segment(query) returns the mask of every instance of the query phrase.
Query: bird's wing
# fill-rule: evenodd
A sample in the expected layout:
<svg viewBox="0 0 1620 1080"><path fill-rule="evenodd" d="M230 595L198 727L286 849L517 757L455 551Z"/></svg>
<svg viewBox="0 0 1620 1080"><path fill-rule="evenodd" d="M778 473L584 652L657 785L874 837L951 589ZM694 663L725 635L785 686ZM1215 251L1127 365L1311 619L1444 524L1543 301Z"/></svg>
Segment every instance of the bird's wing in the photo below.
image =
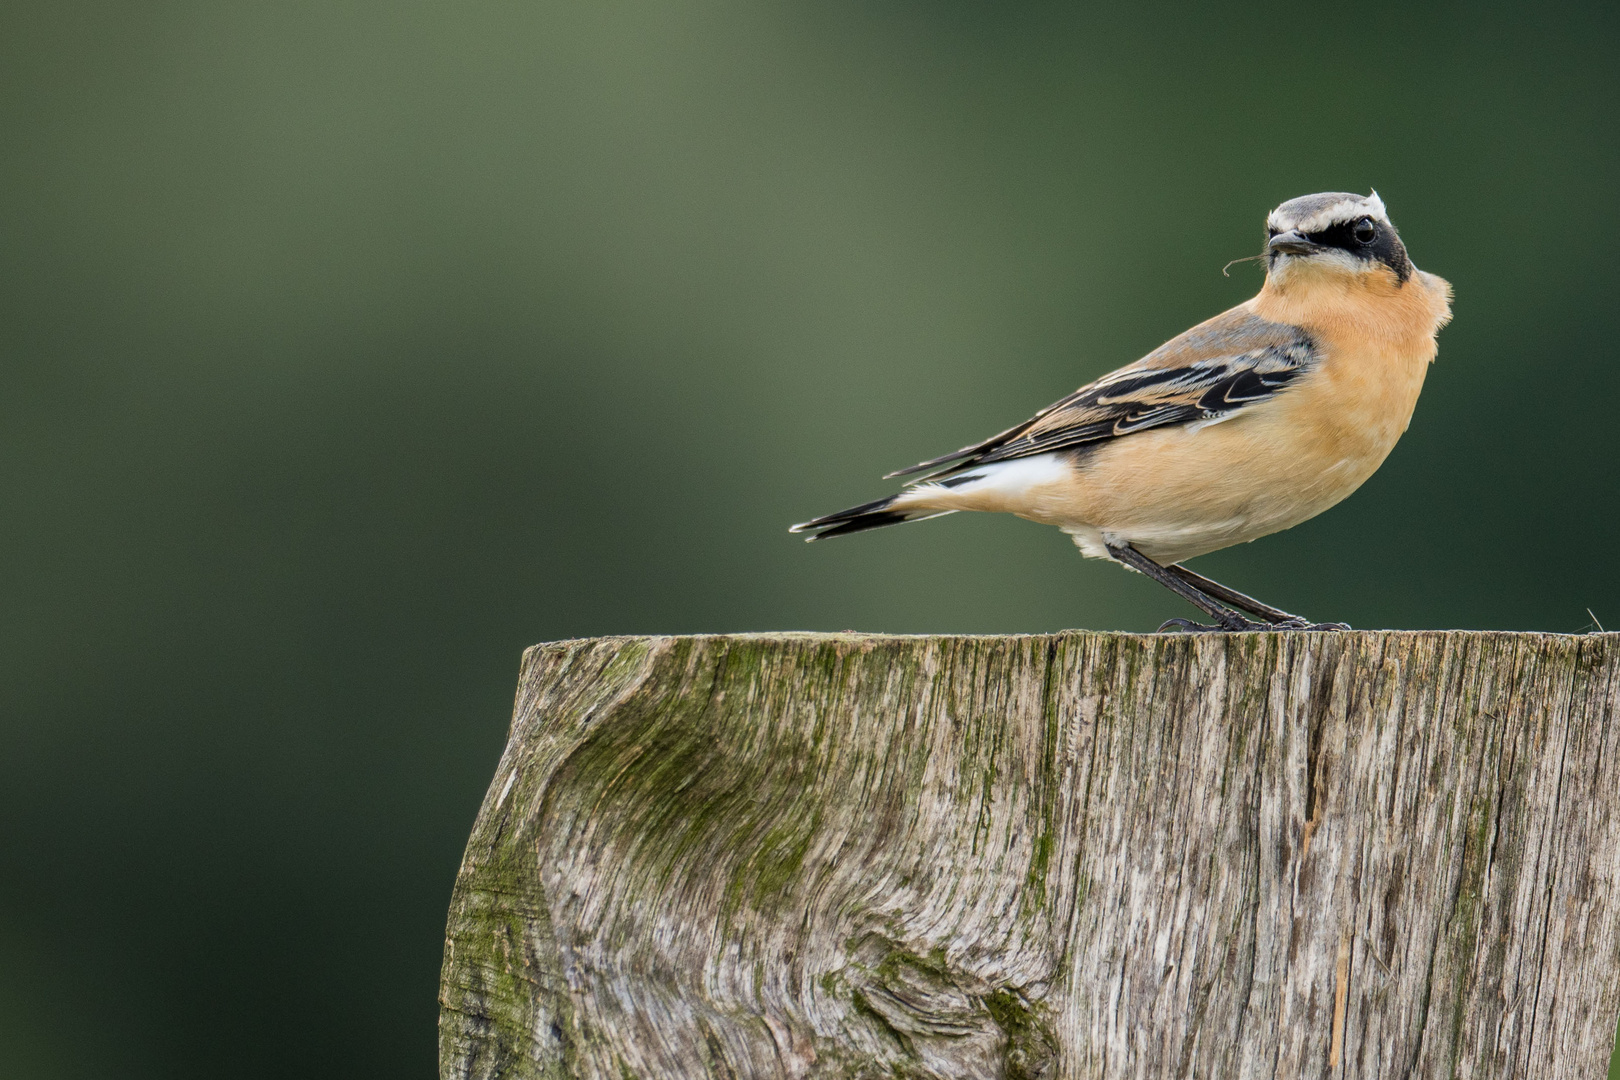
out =
<svg viewBox="0 0 1620 1080"><path fill-rule="evenodd" d="M1299 327L1271 322L1239 307L1189 330L1138 361L1098 379L1037 413L1034 417L987 440L889 475L902 476L939 468L933 479L986 463L1087 447L1157 427L1221 420L1281 392L1318 362L1318 349L1308 334Z"/></svg>

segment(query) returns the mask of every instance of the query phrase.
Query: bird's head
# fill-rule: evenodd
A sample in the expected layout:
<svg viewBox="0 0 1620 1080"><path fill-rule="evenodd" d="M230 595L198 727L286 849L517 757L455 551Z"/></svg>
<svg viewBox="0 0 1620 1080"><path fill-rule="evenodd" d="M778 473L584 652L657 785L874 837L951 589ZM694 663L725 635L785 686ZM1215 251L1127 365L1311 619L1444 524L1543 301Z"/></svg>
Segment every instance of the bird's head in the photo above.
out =
<svg viewBox="0 0 1620 1080"><path fill-rule="evenodd" d="M1367 196L1336 192L1299 196L1280 205L1267 216L1267 243L1264 255L1269 276L1276 281L1303 275L1346 275L1354 277L1393 274L1397 286L1405 283L1415 270L1377 192Z"/></svg>

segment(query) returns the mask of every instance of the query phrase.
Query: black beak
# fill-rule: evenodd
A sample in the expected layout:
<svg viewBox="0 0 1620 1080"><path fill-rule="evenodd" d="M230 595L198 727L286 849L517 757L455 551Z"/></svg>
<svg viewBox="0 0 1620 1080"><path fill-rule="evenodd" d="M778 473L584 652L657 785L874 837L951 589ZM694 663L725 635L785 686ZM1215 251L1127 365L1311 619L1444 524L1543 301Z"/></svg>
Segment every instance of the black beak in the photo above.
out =
<svg viewBox="0 0 1620 1080"><path fill-rule="evenodd" d="M1296 231L1286 231L1278 234L1270 238L1267 244L1267 254L1287 254L1304 255L1320 250L1320 246L1312 242Z"/></svg>

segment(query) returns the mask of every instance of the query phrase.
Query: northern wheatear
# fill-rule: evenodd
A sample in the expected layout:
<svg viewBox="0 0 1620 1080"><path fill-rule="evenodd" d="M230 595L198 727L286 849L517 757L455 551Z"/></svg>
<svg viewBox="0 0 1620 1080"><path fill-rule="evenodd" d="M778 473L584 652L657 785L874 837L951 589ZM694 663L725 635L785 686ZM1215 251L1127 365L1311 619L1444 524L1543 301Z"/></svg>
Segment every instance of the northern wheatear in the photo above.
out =
<svg viewBox="0 0 1620 1080"><path fill-rule="evenodd" d="M1436 355L1436 332L1450 320L1450 285L1413 265L1376 192L1366 197L1345 193L1310 194L1281 204L1267 218L1266 281L1257 296L1181 334L1146 356L1091 383L995 437L888 475L933 471L895 495L792 526L817 540L964 510L1004 512L1062 528L1087 557L1111 559L1151 577L1214 619L1214 627L1176 619L1164 624L1187 629L1340 629L1343 623L1312 624L1179 566L1182 560L1293 527L1347 498L1379 467L1409 424L1429 364Z"/></svg>

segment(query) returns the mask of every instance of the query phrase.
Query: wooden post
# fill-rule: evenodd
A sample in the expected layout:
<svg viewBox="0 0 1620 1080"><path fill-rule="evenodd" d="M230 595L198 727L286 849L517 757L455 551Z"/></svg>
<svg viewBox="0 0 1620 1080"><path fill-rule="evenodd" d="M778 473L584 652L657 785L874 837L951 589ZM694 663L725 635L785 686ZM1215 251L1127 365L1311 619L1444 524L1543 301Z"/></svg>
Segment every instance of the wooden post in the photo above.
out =
<svg viewBox="0 0 1620 1080"><path fill-rule="evenodd" d="M808 634L594 639L537 646L526 653L509 742L477 820L452 899L442 981L441 1070L445 1078L941 1077L1256 1078L1601 1077L1606 1069L1620 1003L1620 695L1618 636L1362 632L1180 636L892 637Z"/></svg>

